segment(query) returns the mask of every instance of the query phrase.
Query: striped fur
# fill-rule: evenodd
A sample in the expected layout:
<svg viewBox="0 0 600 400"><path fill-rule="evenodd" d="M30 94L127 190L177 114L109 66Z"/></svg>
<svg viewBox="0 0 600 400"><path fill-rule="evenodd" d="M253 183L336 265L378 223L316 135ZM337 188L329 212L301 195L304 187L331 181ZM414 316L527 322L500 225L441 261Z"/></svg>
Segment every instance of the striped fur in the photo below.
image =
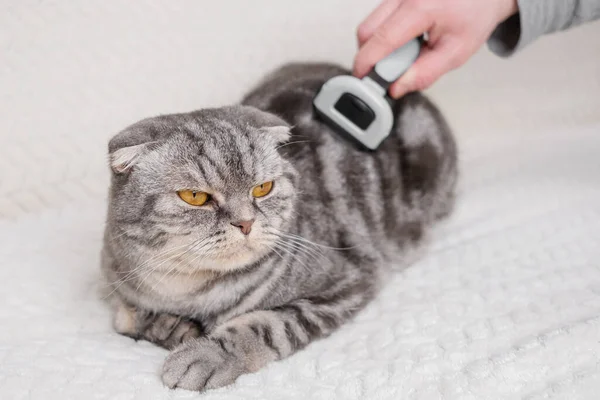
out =
<svg viewBox="0 0 600 400"><path fill-rule="evenodd" d="M327 64L289 64L270 74L237 105L148 118L133 125L116 135L108 145L112 174L102 265L115 311L115 330L137 339L144 339L173 350L165 362L162 378L166 386L197 390L220 387L232 383L239 375L260 369L268 363L288 357L318 339L329 335L350 319L375 297L392 265L407 266L409 253L423 244L433 223L452 212L457 174L457 153L451 132L437 108L419 93L407 95L393 106L396 117L394 131L377 152L365 152L338 136L313 116L312 99L325 80L349 71ZM176 190L193 189L211 192L215 200L202 207L189 206L177 197ZM249 195L252 186L274 179L274 190L264 198L254 199ZM245 237L231 221L255 219L251 234Z"/></svg>

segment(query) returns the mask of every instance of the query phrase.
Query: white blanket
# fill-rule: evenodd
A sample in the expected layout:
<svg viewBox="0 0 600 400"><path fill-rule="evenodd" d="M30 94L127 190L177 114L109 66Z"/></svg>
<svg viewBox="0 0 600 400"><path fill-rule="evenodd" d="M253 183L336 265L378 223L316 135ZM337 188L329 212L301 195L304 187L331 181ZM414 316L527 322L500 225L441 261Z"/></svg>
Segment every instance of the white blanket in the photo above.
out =
<svg viewBox="0 0 600 400"><path fill-rule="evenodd" d="M342 330L290 358L239 379L233 386L202 394L164 389L158 376L166 352L147 343L134 341L111 332L109 312L98 298L98 263L108 177L105 160L106 140L125 125L146 116L232 102L264 72L288 60L328 60L350 65L354 52L353 29L375 3L353 0L286 2L276 0L211 2L124 1L46 2L25 0L0 3L0 380L0 399L161 399L165 398L242 399L596 399L600 390L600 58L600 26L596 24L540 40L514 59L501 61L484 50L469 63L440 81L430 92L455 127L461 151L461 194L455 214L437 230L431 249L417 263L390 281L377 300Z"/></svg>

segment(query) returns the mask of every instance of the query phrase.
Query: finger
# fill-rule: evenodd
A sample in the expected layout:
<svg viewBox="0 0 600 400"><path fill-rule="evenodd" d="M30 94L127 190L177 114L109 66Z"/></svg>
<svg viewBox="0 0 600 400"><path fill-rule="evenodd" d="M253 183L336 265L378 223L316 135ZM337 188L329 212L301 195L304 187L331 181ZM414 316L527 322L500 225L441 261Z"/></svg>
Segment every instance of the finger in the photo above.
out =
<svg viewBox="0 0 600 400"><path fill-rule="evenodd" d="M383 22L371 37L359 50L354 61L353 72L356 77L364 77L373 67L376 63L404 44L427 31L432 27L433 21L429 13L420 12L414 7L412 2L403 2L390 17Z"/></svg>
<svg viewBox="0 0 600 400"><path fill-rule="evenodd" d="M394 10L398 7L403 0L383 0L367 17L359 26L357 30L357 37L359 48L370 38L377 29L388 17L392 15Z"/></svg>
<svg viewBox="0 0 600 400"><path fill-rule="evenodd" d="M438 80L441 76L455 68L459 64L456 52L451 45L440 44L434 48L424 48L419 57L406 73L390 86L389 90L390 96L396 99L410 92L424 90L428 88Z"/></svg>

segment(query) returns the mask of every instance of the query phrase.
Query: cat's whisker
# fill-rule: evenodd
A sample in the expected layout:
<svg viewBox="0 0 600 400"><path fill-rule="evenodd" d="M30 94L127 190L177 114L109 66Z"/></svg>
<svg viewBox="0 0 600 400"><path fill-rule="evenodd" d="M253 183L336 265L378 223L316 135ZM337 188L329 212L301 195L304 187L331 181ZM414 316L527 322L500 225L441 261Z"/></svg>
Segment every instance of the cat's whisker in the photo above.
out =
<svg viewBox="0 0 600 400"><path fill-rule="evenodd" d="M308 244L309 244L323 248L334 250L348 250L359 247L358 246L358 245L347 247L342 248L340 247L334 247L317 243L311 241L301 236L293 234L285 233L274 228L270 228L273 229L279 235L283 237L291 238L292 239L296 239Z"/></svg>
<svg viewBox="0 0 600 400"><path fill-rule="evenodd" d="M188 244L180 246L174 248L168 249L152 257L141 264L135 267L130 271L122 278L108 284L106 286L116 285L112 291L102 298L106 299L109 297L121 287L125 283L132 280L138 279L142 276L138 275L143 271L148 264L163 257L167 257L165 261L167 261L172 258L169 254L182 248L188 246ZM156 268L152 268L150 273Z"/></svg>
<svg viewBox="0 0 600 400"><path fill-rule="evenodd" d="M300 254L305 254L316 262L312 264L313 268L317 268L323 273L329 275L329 272L327 268L327 263L331 261L322 253L320 258L316 258L314 254L308 252L304 249L296 247L291 246L290 242L280 241L276 241L281 246L285 246L298 252L297 254L302 255Z"/></svg>
<svg viewBox="0 0 600 400"><path fill-rule="evenodd" d="M176 264L166 271L159 279L151 288L150 291L153 292L167 276L171 274L171 272L176 271L177 266L181 264L181 259L180 262L177 264ZM143 282L142 281L136 290L139 289L139 288Z"/></svg>
<svg viewBox="0 0 600 400"><path fill-rule="evenodd" d="M283 236L281 237L297 245L307 249L313 252L321 255L325 255L324 250L328 250L329 249L323 247L314 245L313 243L308 243L310 242L303 241L297 238L287 236Z"/></svg>
<svg viewBox="0 0 600 400"><path fill-rule="evenodd" d="M280 149L280 148L288 146L293 144L306 143L314 142L315 141L307 140L299 140L301 141L297 141L287 142L283 144L276 147L276 149Z"/></svg>
<svg viewBox="0 0 600 400"><path fill-rule="evenodd" d="M176 270L183 262L182 258L179 262L172 267L160 278L156 284L152 286L151 291L155 291L154 290L171 272L176 271L178 272L178 274L182 272L181 270L179 271ZM204 243L198 247L197 245L193 246L185 252L176 258L179 258L186 254L190 251L196 251L200 250L209 245L213 245L209 249L213 247L217 243L214 242L210 243ZM198 255L187 264L191 264L197 260L199 256L205 256L205 254Z"/></svg>
<svg viewBox="0 0 600 400"><path fill-rule="evenodd" d="M189 244L178 246L171 248L165 250L153 256L146 260L142 263L136 266L130 271L122 278L118 279L117 282L124 282L134 275L150 263L165 256L172 252L188 246ZM112 286L115 282L109 284L106 286Z"/></svg>
<svg viewBox="0 0 600 400"><path fill-rule="evenodd" d="M274 246L290 255L292 259L300 264L304 267L306 271L310 271L310 267L299 257L293 252L289 249L285 247L282 243L276 243L278 242L274 243Z"/></svg>
<svg viewBox="0 0 600 400"><path fill-rule="evenodd" d="M175 278L184 272L183 270L179 270L175 269L181 264L177 264L176 266L172 268L162 277L161 278L157 284L152 287L152 291L153 290L159 285L162 280L172 272L175 271L176 273ZM205 251L205 254L200 254L188 262L188 264L192 264L198 261L198 260L202 260L208 257L208 253L207 255ZM210 245L210 247L206 250L209 251L215 248L216 242L212 242L214 243L209 243L205 245L211 244ZM192 273L194 273L194 274L200 271L200 269L198 269ZM204 248L206 246L201 246L200 249Z"/></svg>
<svg viewBox="0 0 600 400"><path fill-rule="evenodd" d="M299 239L295 237L285 236L279 233L270 233L279 238L302 248L318 256L327 258L321 247L323 246L317 246L313 243L306 242Z"/></svg>
<svg viewBox="0 0 600 400"><path fill-rule="evenodd" d="M142 276L134 276L146 268L150 264L163 258L163 257L167 257L160 263L150 268L148 272L151 273L157 268L161 265L173 258L178 257L178 254L172 254L173 252L193 246L197 242L192 242L169 249L150 258L134 268L124 279L122 279L123 282L131 280L140 278Z"/></svg>
<svg viewBox="0 0 600 400"><path fill-rule="evenodd" d="M282 236L294 240L300 241L307 244L317 247L325 249L336 250L349 250L354 248L358 246L344 247L336 247L320 244L309 240L300 236L291 234L286 234L282 233Z"/></svg>
<svg viewBox="0 0 600 400"><path fill-rule="evenodd" d="M274 253L278 255L282 260L285 260L283 256L274 248L272 249Z"/></svg>
<svg viewBox="0 0 600 400"><path fill-rule="evenodd" d="M162 262L158 265L151 269L140 282L137 287L136 292L150 276L155 272L160 269L160 267L166 263L171 261L174 259L180 258L192 251L200 250L211 243L209 241L210 238L205 239L196 241L189 245L188 249ZM161 278L157 284L153 286L152 290L161 282L163 278L180 265L184 260L180 259L179 263L167 271L167 273Z"/></svg>
<svg viewBox="0 0 600 400"><path fill-rule="evenodd" d="M316 261L320 259L324 260L328 260L325 254L319 249L312 248L301 243L295 242L287 238L283 238L277 234L268 232L267 234L275 236L275 243L287 246L299 252L299 254L305 254L309 256ZM273 243L269 243L270 245Z"/></svg>
<svg viewBox="0 0 600 400"><path fill-rule="evenodd" d="M302 243L293 241L289 239L282 239L283 243L296 249L301 252L305 253L312 256L315 261L322 259L327 259L327 257L321 252L314 248L307 246Z"/></svg>

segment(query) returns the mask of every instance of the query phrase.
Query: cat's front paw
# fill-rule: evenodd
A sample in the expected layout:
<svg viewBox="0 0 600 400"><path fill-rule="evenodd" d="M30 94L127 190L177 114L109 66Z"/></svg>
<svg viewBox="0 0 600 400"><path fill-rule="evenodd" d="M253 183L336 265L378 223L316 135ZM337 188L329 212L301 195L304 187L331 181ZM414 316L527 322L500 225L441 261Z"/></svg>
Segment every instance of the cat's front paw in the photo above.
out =
<svg viewBox="0 0 600 400"><path fill-rule="evenodd" d="M146 340L169 350L187 341L201 336L203 332L200 324L193 320L170 314L157 314L121 304L117 309L113 320L113 324L116 331L121 334L139 340Z"/></svg>
<svg viewBox="0 0 600 400"><path fill-rule="evenodd" d="M239 376L245 372L243 363L230 353L217 341L207 338L201 338L185 343L172 352L167 358L163 366L162 377L163 383L171 389L180 388L188 390L199 391L221 387L233 383Z"/></svg>
<svg viewBox="0 0 600 400"><path fill-rule="evenodd" d="M162 347L170 350L175 348L180 344L195 338L199 337L202 333L201 327L195 322L191 320L177 316L168 314L161 314L154 317L151 323L148 324L142 334L144 339L149 341Z"/></svg>

